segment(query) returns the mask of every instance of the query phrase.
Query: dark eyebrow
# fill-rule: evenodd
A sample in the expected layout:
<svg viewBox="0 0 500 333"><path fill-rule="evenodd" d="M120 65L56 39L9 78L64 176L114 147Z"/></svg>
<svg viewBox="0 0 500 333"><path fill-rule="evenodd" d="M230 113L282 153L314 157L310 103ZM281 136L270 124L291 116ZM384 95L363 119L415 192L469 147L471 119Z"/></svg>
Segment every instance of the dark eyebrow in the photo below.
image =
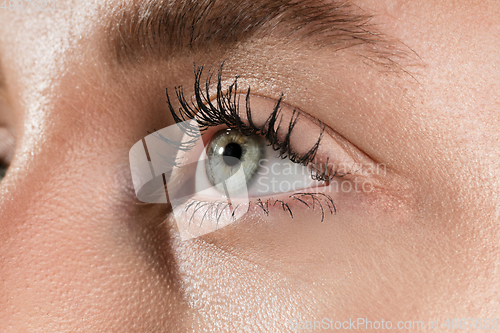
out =
<svg viewBox="0 0 500 333"><path fill-rule="evenodd" d="M262 38L270 35L286 42L305 40L317 46L332 46L338 49L343 49L362 44L382 45L387 44L385 39L381 34L371 30L370 16L347 2L314 0L156 0L134 1L123 6L109 25L110 46L119 63L140 62L144 57L166 59L181 54L200 52L222 52L251 38ZM394 55L394 48L389 52L383 51L385 46L376 52L384 58L389 54Z"/></svg>

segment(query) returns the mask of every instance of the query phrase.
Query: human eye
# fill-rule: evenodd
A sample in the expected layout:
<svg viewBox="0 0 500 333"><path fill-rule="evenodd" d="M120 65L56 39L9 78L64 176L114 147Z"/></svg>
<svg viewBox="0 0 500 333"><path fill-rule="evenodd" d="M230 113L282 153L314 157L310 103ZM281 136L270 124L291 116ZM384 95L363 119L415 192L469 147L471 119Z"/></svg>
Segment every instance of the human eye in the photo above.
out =
<svg viewBox="0 0 500 333"><path fill-rule="evenodd" d="M292 219L296 209L309 209L320 210L319 218L323 220L327 214L337 214L333 185L350 178L354 169L355 161L335 140L323 123L284 103L282 95L275 99L253 95L250 88L242 92L238 89L238 78L224 88L220 68L214 95L211 90L212 74L208 75L205 85L201 84L203 68L199 68L195 74L194 94L191 100L187 101L181 86L176 88L176 95L179 108L175 109L167 90L167 98L169 109L177 125L152 133L145 143L148 147L150 157L156 154L161 157L163 163L172 165L172 169L163 180L169 201L172 205L172 214L184 239L194 238L215 231L232 223L246 215L259 213L269 217L277 211L285 212ZM154 147L153 139L164 144Z"/></svg>

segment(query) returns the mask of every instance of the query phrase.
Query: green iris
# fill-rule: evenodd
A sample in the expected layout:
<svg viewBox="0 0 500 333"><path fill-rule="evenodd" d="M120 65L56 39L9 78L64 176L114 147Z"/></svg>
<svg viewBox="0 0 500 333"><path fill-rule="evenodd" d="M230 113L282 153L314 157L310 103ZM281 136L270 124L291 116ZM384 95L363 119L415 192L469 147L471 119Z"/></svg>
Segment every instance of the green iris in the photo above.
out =
<svg viewBox="0 0 500 333"><path fill-rule="evenodd" d="M224 192L224 184L229 192L237 192L243 188L247 188L259 168L259 161L264 157L265 145L261 137L254 135L247 136L236 130L224 129L215 134L207 147L206 173L209 180L212 185L217 187L222 192ZM232 177L240 168L241 166L244 172L245 178Z"/></svg>

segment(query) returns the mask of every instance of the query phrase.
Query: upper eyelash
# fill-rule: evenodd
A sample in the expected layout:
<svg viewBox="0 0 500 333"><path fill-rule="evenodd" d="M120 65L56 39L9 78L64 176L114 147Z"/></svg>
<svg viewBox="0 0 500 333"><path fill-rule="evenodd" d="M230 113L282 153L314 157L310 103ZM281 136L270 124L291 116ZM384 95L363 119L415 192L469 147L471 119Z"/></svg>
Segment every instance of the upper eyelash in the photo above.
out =
<svg viewBox="0 0 500 333"><path fill-rule="evenodd" d="M198 130L202 132L211 127L221 125L225 125L229 128L240 131L244 135L258 135L265 138L273 149L278 152L281 158L288 158L295 163L306 165L314 160L325 129L324 125L320 121L321 131L315 144L309 151L302 155L295 152L291 146L291 135L300 115L300 111L294 110L284 140L279 140L278 135L282 122L281 106L283 95L281 95L265 123L260 127L255 125L252 119L252 113L250 105L250 88L247 89L245 108L248 124L241 120L239 107L238 76L224 94L222 86L222 65L218 72L216 106L210 101L209 96L211 80L213 75L209 73L206 82L204 92L201 88L200 84L204 67L199 67L195 72L194 97L195 101L187 102L184 95L182 86L176 87L176 95L181 106L178 113L173 109L167 89L167 101L169 109L176 123L181 123L195 118L199 128L186 128L186 133Z"/></svg>
<svg viewBox="0 0 500 333"><path fill-rule="evenodd" d="M209 99L211 81L214 73L209 72L205 84L205 89L201 88L202 75L204 67L195 68L194 101L188 102L184 96L183 87L179 86L175 88L175 94L180 104L178 112L173 108L167 88L166 91L168 108L174 120L181 128L183 132L195 139L181 143L176 143L180 150L188 151L199 138L199 134L214 126L223 125L239 131L244 135L258 135L264 137L272 148L279 153L279 157L283 159L288 158L293 162L302 165L311 167L311 177L315 180L329 182L335 177L343 177L347 173L339 173L336 168L329 164L329 159L324 163L314 163L325 129L324 125L319 119L320 133L316 142L304 155L296 153L291 145L291 135L301 113L294 109L284 139L280 140L278 136L282 123L281 108L283 93L279 98L268 118L262 126L256 126L252 119L252 113L250 105L250 88L246 91L245 102L245 111L248 123L242 121L239 108L240 94L238 94L238 76L227 88L225 92L222 86L222 71L224 64L218 70L217 80L216 105ZM191 124L186 121L196 119L196 124ZM160 139L164 141L160 134Z"/></svg>

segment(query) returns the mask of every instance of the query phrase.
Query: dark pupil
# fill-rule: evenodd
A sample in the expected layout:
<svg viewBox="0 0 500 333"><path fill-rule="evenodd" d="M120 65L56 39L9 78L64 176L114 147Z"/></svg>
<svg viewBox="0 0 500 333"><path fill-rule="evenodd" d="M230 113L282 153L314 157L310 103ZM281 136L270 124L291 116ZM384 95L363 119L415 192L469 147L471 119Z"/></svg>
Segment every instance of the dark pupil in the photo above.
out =
<svg viewBox="0 0 500 333"><path fill-rule="evenodd" d="M236 143L232 142L234 143L229 143L225 148L223 154L223 159L225 163L229 166L233 166L237 164L241 158L242 154L242 149L240 145Z"/></svg>

